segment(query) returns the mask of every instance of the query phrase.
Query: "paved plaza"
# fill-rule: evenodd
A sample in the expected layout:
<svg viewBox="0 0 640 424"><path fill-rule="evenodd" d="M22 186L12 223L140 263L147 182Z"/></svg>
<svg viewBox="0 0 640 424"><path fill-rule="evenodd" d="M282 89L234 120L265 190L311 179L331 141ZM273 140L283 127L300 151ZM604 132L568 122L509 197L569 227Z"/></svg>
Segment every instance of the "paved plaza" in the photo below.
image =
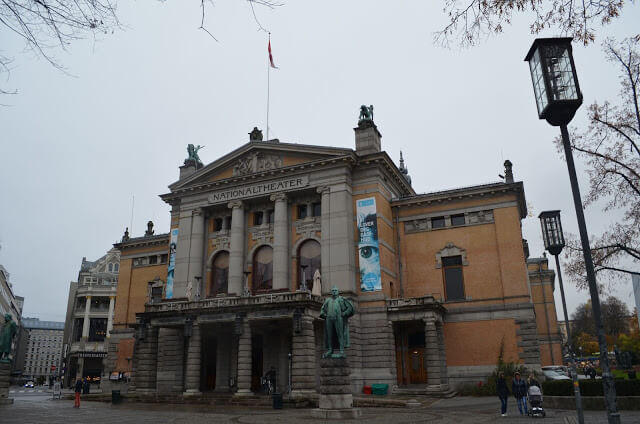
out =
<svg viewBox="0 0 640 424"><path fill-rule="evenodd" d="M14 405L0 407L0 423L5 424L46 423L51 424L89 423L94 424L155 424L162 423L183 424L237 423L248 424L322 423L327 421L311 418L309 409L291 409L275 410L268 408L233 406L176 405L160 404L125 403L118 405L103 402L83 401L80 409L74 409L72 400L53 400L40 394L16 394ZM534 420L534 418L518 416L513 399L509 405L509 416L501 417L497 411L499 407L499 399L458 397L450 399L424 401L423 407L414 409L402 408L363 408L363 416L356 421L371 424L439 423L455 424L499 422L504 423L522 423ZM547 417L542 421L548 424L574 424L575 411L547 410ZM590 411L585 414L587 423L594 424L606 423L605 412L594 412ZM622 423L640 423L640 411L622 411Z"/></svg>

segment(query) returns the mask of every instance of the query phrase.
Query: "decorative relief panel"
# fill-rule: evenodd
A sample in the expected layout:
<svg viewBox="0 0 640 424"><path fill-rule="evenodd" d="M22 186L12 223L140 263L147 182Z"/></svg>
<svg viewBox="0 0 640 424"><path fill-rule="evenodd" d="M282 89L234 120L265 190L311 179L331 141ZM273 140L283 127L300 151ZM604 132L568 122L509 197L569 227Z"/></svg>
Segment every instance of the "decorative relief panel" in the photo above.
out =
<svg viewBox="0 0 640 424"><path fill-rule="evenodd" d="M268 155L257 152L239 159L233 168L233 176L240 176L274 169L282 167L282 158L278 155Z"/></svg>
<svg viewBox="0 0 640 424"><path fill-rule="evenodd" d="M295 221L296 234L300 234L307 238L315 235L315 233L321 231L321 223L319 218L313 218L311 219L303 219Z"/></svg>
<svg viewBox="0 0 640 424"><path fill-rule="evenodd" d="M261 243L265 243L272 244L273 242L273 228L270 224L269 226L263 226L249 227L249 231L251 234L252 240L257 241Z"/></svg>
<svg viewBox="0 0 640 424"><path fill-rule="evenodd" d="M212 238L210 243L211 243L212 250L215 251L221 249L230 249L230 237L229 237L225 235L223 235Z"/></svg>

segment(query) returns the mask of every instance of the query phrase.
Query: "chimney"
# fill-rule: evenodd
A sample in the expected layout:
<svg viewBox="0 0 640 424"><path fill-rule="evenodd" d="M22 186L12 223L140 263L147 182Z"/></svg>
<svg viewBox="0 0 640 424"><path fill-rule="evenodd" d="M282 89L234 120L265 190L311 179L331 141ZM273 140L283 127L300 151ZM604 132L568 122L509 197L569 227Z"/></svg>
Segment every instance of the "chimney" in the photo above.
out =
<svg viewBox="0 0 640 424"><path fill-rule="evenodd" d="M504 174L505 179L505 183L512 183L514 182L514 178L512 169L512 165L511 161L507 160L504 162L505 172L505 176Z"/></svg>

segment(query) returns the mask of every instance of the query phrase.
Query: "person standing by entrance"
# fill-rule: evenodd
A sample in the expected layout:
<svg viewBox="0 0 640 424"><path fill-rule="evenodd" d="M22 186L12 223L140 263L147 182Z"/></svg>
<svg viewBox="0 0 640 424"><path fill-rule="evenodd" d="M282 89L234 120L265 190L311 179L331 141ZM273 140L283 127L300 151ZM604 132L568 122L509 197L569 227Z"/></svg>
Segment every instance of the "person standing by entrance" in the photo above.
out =
<svg viewBox="0 0 640 424"><path fill-rule="evenodd" d="M83 387L83 383L81 379L77 379L76 383L75 384L75 399L74 408L79 408L80 406L80 398Z"/></svg>
<svg viewBox="0 0 640 424"><path fill-rule="evenodd" d="M510 394L507 385L503 372L500 372L497 380L496 385L497 394L501 402L501 416L507 416L507 403L509 395Z"/></svg>
<svg viewBox="0 0 640 424"><path fill-rule="evenodd" d="M512 393L516 399L518 408L521 415L527 415L527 402L526 404L527 389L526 382L520 377L520 373L516 372L513 379L512 384Z"/></svg>

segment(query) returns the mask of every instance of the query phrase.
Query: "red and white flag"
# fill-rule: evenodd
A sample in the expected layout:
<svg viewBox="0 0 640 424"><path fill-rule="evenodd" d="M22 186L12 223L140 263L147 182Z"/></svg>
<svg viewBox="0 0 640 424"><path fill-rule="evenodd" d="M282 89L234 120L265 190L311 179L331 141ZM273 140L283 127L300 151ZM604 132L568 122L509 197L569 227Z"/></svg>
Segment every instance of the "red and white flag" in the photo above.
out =
<svg viewBox="0 0 640 424"><path fill-rule="evenodd" d="M277 69L279 68L275 66L273 59L271 47L270 41L270 37L269 39L268 46L268 52L269 56L270 66L275 69Z"/></svg>

